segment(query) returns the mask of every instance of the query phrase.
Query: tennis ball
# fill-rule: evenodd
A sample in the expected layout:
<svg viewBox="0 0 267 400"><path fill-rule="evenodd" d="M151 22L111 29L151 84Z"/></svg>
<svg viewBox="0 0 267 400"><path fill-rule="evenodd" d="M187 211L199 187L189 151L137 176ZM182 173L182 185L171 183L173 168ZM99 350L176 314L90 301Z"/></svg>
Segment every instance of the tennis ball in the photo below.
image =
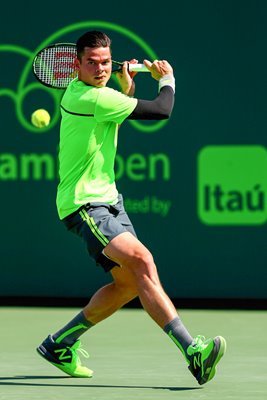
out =
<svg viewBox="0 0 267 400"><path fill-rule="evenodd" d="M42 128L48 126L50 122L50 116L48 112L44 109L38 109L34 111L31 116L31 121L34 126L38 128Z"/></svg>

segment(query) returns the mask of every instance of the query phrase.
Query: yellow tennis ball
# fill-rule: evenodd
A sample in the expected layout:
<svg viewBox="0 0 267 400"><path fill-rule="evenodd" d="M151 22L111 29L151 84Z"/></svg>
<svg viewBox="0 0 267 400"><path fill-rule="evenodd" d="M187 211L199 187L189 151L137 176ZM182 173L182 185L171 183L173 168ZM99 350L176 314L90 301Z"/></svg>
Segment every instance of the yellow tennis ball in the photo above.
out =
<svg viewBox="0 0 267 400"><path fill-rule="evenodd" d="M31 121L34 126L38 128L42 128L48 126L50 122L50 116L48 112L44 109L38 109L34 111L31 116Z"/></svg>

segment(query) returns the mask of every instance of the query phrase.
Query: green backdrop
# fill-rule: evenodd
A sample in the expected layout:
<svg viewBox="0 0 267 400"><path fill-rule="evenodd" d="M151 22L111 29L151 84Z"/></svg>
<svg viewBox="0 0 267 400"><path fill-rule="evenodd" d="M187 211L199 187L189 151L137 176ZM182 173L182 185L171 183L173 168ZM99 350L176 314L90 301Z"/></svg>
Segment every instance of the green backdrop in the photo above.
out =
<svg viewBox="0 0 267 400"><path fill-rule="evenodd" d="M25 5L20 2L2 4L0 46L1 69L0 84L1 137L0 152L0 207L1 211L0 280L0 297L10 296L57 297L83 298L91 296L95 290L109 279L90 259L79 239L68 233L58 219L55 204L57 180L57 150L59 130L59 117L58 104L62 92L44 88L35 81L31 72L31 61L36 51L45 45L61 41L74 42L84 30L97 29L104 30L112 37L114 59L122 60L134 57L140 59L166 58L174 66L176 80L176 105L168 124L125 122L120 130L118 156L116 162L118 186L124 195L126 205L140 239L147 245L154 255L164 287L172 298L235 298L266 299L267 257L266 224L267 206L267 112L266 78L267 4L265 0L221 1L181 0L165 6L138 1L128 4L104 1L91 5L47 1L42 9L30 0ZM146 73L136 76L137 98L152 99L157 95L157 84ZM29 115L37 108L46 108L52 116L51 126L43 130L32 128Z"/></svg>

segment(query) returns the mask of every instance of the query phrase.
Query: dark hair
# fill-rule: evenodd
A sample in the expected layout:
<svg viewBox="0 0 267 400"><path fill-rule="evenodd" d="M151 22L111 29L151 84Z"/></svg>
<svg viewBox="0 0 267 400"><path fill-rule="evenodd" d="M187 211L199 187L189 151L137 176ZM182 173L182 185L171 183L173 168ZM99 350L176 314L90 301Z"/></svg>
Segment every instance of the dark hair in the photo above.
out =
<svg viewBox="0 0 267 400"><path fill-rule="evenodd" d="M111 40L105 33L98 31L88 31L79 38L76 43L77 52L77 56L80 61L84 51L85 46L86 47L94 48L103 47L111 47Z"/></svg>

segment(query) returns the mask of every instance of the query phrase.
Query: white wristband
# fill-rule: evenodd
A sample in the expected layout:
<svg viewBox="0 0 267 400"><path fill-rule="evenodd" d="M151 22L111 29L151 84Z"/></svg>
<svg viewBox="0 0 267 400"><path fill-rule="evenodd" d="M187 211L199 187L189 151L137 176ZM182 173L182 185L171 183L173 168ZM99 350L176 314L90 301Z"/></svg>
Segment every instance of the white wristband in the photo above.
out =
<svg viewBox="0 0 267 400"><path fill-rule="evenodd" d="M172 88L175 93L175 79L173 75L169 74L167 74L160 78L159 83L159 91L160 91L162 87L167 86L173 87Z"/></svg>

